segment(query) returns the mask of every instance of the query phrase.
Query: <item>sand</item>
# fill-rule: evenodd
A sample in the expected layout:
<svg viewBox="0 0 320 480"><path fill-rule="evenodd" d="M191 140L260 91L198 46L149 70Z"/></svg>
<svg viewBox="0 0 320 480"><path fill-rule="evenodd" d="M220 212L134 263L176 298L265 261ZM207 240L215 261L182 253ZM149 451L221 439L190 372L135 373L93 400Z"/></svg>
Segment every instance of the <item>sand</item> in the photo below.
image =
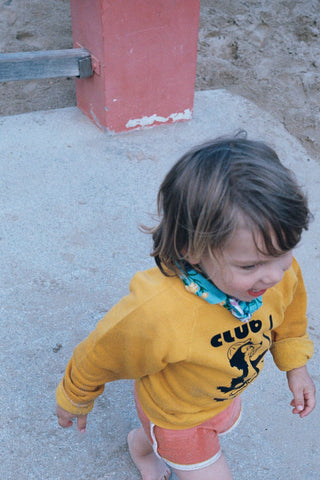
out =
<svg viewBox="0 0 320 480"><path fill-rule="evenodd" d="M201 16L200 20L196 90L203 90L223 88L245 97L272 114L301 142L311 156L320 160L319 148L320 144L320 52L319 31L320 17L319 0L285 1L201 0ZM72 48L70 3L66 0L52 0L48 3L37 0L0 0L0 52ZM59 108L75 105L75 87L73 78L0 83L0 115L9 115L32 111Z"/></svg>

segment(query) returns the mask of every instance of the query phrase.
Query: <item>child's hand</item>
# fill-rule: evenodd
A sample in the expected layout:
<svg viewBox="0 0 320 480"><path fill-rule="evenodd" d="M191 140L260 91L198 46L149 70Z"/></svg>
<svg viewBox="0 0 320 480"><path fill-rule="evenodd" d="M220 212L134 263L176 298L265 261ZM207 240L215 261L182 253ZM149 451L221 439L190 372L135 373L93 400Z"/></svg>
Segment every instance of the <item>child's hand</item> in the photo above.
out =
<svg viewBox="0 0 320 480"><path fill-rule="evenodd" d="M287 372L287 378L289 387L294 397L290 405L294 407L291 413L299 414L301 418L307 416L315 408L316 402L316 393L314 384L308 373L306 366L302 366L304 367L297 368Z"/></svg>
<svg viewBox="0 0 320 480"><path fill-rule="evenodd" d="M64 428L72 426L73 422L71 421L75 418L77 418L77 427L80 433L84 433L86 428L87 419L87 415L80 415L78 416L71 413L65 410L57 404L56 410L56 414L58 418L58 422L60 426L64 427Z"/></svg>

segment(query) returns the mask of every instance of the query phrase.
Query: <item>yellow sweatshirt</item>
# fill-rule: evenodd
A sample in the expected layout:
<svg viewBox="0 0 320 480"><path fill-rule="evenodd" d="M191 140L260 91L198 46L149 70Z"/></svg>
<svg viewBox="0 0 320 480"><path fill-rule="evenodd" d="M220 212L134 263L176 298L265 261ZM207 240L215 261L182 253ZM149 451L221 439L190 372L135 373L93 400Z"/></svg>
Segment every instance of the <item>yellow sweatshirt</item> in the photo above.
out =
<svg viewBox="0 0 320 480"><path fill-rule="evenodd" d="M136 379L138 397L145 412L153 423L165 428L182 429L197 425L219 413L257 377L263 366L265 353L270 349L277 367L285 371L305 365L313 352L313 344L306 334L306 292L298 263L294 260L290 269L286 271L281 282L264 294L262 307L256 311L249 323L242 323L221 305L213 305L187 291L182 281L176 277L166 277L156 268L136 273L130 284L130 294L113 307L87 338L77 346L68 364L64 378L57 388L57 402L63 408L75 414L85 414L91 410L95 398L103 392L105 383L120 379Z"/></svg>

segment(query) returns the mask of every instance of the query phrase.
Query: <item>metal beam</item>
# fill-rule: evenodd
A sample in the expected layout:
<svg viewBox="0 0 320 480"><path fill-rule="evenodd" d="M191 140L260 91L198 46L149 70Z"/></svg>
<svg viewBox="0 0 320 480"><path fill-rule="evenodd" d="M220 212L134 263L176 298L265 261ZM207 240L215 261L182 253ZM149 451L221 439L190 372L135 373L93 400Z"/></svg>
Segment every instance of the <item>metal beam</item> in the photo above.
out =
<svg viewBox="0 0 320 480"><path fill-rule="evenodd" d="M4 82L22 80L27 80L62 77L72 77L85 78L90 77L93 73L92 68L91 55L85 48L77 48L74 49L26 52L0 54L0 82Z"/></svg>

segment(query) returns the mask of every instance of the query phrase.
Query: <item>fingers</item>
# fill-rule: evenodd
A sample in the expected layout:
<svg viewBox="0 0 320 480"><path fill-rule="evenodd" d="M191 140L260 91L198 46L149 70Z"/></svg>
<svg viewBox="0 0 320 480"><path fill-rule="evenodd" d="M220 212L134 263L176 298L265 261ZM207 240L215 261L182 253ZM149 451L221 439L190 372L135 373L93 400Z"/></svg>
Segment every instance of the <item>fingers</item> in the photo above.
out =
<svg viewBox="0 0 320 480"><path fill-rule="evenodd" d="M61 427L66 428L71 427L73 424L71 417L70 419L66 418L58 417L58 422Z"/></svg>
<svg viewBox="0 0 320 480"><path fill-rule="evenodd" d="M87 415L77 416L77 427L79 432L81 433L85 433L87 421Z"/></svg>
<svg viewBox="0 0 320 480"><path fill-rule="evenodd" d="M301 418L302 418L310 414L314 409L316 405L316 401L315 392L311 391L312 392L307 392L305 393L303 398L302 399L296 396L295 397L291 402L291 406L295 407L293 408L292 413L297 414L299 414Z"/></svg>
<svg viewBox="0 0 320 480"><path fill-rule="evenodd" d="M311 413L314 409L316 405L316 399L315 395L312 391L311 393L306 393L304 398L303 401L296 400L295 397L291 402L291 406L295 407L292 409L292 413L297 414L299 414L301 418L305 417Z"/></svg>
<svg viewBox="0 0 320 480"><path fill-rule="evenodd" d="M294 398L290 403L291 406L294 407L292 411L293 414L297 414L301 412L303 410L303 406L301 405L296 406Z"/></svg>
<svg viewBox="0 0 320 480"><path fill-rule="evenodd" d="M291 413L298 414L302 418L308 415L312 412L315 407L316 403L316 393L315 386L307 371L305 366L287 372L288 384L294 398L291 402L291 406L294 407Z"/></svg>
<svg viewBox="0 0 320 480"><path fill-rule="evenodd" d="M65 428L72 426L73 423L72 420L74 417L74 415L69 412L68 412L59 406L57 405L56 409L56 413L58 420L59 425Z"/></svg>
<svg viewBox="0 0 320 480"><path fill-rule="evenodd" d="M71 413L65 410L59 406L58 405L56 409L56 413L58 420L58 422L61 427L66 428L71 427L73 424L73 419L77 418L77 427L80 433L84 433L86 429L87 419L87 415L80 415L78 416Z"/></svg>
<svg viewBox="0 0 320 480"><path fill-rule="evenodd" d="M305 408L305 400L303 394L303 392L299 392L295 394L293 391L294 395L294 397L290 404L294 407L292 411L292 413L297 414L301 414L302 410L303 412Z"/></svg>

